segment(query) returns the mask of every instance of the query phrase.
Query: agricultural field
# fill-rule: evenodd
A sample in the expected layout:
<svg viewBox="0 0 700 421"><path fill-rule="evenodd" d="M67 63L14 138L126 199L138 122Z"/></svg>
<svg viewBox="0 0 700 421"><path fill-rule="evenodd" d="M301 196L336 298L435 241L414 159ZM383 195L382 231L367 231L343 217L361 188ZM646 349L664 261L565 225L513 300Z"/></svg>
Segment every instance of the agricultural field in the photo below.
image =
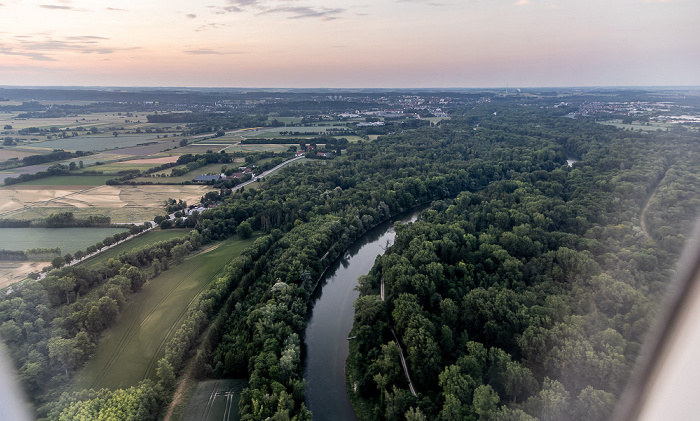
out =
<svg viewBox="0 0 700 421"><path fill-rule="evenodd" d="M194 143L183 147L179 147L173 150L172 153L181 155L184 154L203 154L209 151L218 152L228 146L227 144L217 145L213 144L203 141L202 144Z"/></svg>
<svg viewBox="0 0 700 421"><path fill-rule="evenodd" d="M226 153L243 152L248 152L252 153L261 152L285 152L292 145L288 144L236 144L225 148Z"/></svg>
<svg viewBox="0 0 700 421"><path fill-rule="evenodd" d="M53 213L72 211L78 218L99 214L109 216L113 223L141 223L152 220L155 215L164 214L163 207L168 198L181 199L191 204L198 203L203 195L211 190L208 186L192 185L99 186L86 189L72 185L36 186L13 185L0 188L0 218L27 219L43 218ZM54 177L47 177L45 182L49 182ZM70 179L77 178L69 176Z"/></svg>
<svg viewBox="0 0 700 421"><path fill-rule="evenodd" d="M92 135L84 135L62 139L45 140L38 142L32 142L31 146L37 147L75 151L79 150L86 151L102 151L130 147L136 146L141 143L154 142L171 144L171 138L162 139L157 139L156 134L120 134L116 138L110 133L100 133Z"/></svg>
<svg viewBox="0 0 700 421"><path fill-rule="evenodd" d="M101 228L0 228L0 249L13 250L24 250L32 248L49 247L49 248L60 247L63 254L68 253L73 253L79 250L85 250L85 248L117 233L126 231L125 228Z"/></svg>
<svg viewBox="0 0 700 421"><path fill-rule="evenodd" d="M0 228L0 249L23 251L30 248L51 247L60 247L62 254L73 253L79 250L84 250L88 247L116 233L126 231L122 228ZM32 272L38 272L44 267L50 265L50 262L18 261L0 261L0 288L24 279Z"/></svg>
<svg viewBox="0 0 700 421"><path fill-rule="evenodd" d="M170 177L169 175L173 169L167 169L154 174L165 174L169 176L165 177L139 177L134 179L134 181L149 181L155 183L163 183L167 184L174 183L181 183L191 181L193 181L197 175L214 174L220 174L222 167L235 168L239 166L239 163L224 164L220 163L214 163L216 164L211 164L198 168L183 175L174 177ZM195 202L187 202L191 204Z"/></svg>
<svg viewBox="0 0 700 421"><path fill-rule="evenodd" d="M114 176L108 175L66 175L64 176L52 176L28 181L13 185L14 186L99 186L104 185L107 180L114 178Z"/></svg>
<svg viewBox="0 0 700 421"><path fill-rule="evenodd" d="M238 421L240 418L238 412L238 405L241 391L248 386L248 379L229 379L227 380L212 380L201 382L197 385L196 389L191 397L182 417L174 417L175 420L221 421Z"/></svg>
<svg viewBox="0 0 700 421"><path fill-rule="evenodd" d="M171 229L163 230L156 228L133 238L127 241L106 250L80 263L79 266L83 266L88 267L97 265L106 262L111 258L117 258L121 253L125 253L135 249L145 247L160 241L164 241L183 236L191 230L187 229Z"/></svg>
<svg viewBox="0 0 700 421"><path fill-rule="evenodd" d="M129 302L114 326L110 329L99 345L95 354L89 362L76 377L73 388L78 391L87 388L125 388L135 385L144 378L155 378L156 363L164 353L164 345L178 327L188 307L193 301L222 271L225 265L234 259L254 241L255 237L244 240L232 238L211 246L197 254L187 258L180 265L173 267L146 283L141 291Z"/></svg>
<svg viewBox="0 0 700 421"><path fill-rule="evenodd" d="M0 161L5 161L10 159L15 158L21 159L27 156L39 155L51 152L47 150L26 148L12 147L6 147L0 147Z"/></svg>
<svg viewBox="0 0 700 421"><path fill-rule="evenodd" d="M0 288L4 288L12 284L26 279L29 274L33 272L40 272L43 267L50 266L50 262L21 261L17 262L13 261L0 261Z"/></svg>
<svg viewBox="0 0 700 421"><path fill-rule="evenodd" d="M95 127L101 128L114 126L121 127L126 127L130 125L125 122L125 118L135 122L138 120L146 121L146 115L134 115L134 117L129 117L121 116L116 113L103 113L85 114L55 118L39 118L19 119L15 117L18 113L0 114L0 124L4 125L8 124L12 125L14 130L30 127L48 128L53 127L57 127L61 128L82 126L86 128ZM69 103L79 105L86 105L92 102L83 102L67 101L63 102L57 101L46 101L47 104ZM10 105L7 102L2 105Z"/></svg>

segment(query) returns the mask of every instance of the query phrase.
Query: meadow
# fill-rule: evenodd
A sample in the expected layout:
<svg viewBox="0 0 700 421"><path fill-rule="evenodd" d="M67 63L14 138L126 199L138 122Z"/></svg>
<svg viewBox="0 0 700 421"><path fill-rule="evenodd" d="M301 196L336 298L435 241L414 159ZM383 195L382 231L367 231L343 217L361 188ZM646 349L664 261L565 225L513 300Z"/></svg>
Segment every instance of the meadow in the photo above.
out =
<svg viewBox="0 0 700 421"><path fill-rule="evenodd" d="M13 250L25 250L31 248L50 247L60 247L63 254L70 253L81 250L119 232L127 231L123 228L0 228L0 249Z"/></svg>
<svg viewBox="0 0 700 421"><path fill-rule="evenodd" d="M186 258L184 262L167 270L145 284L141 291L132 298L113 327L108 332L98 346L94 356L75 378L73 389L80 390L87 388L127 388L146 378L155 378L156 363L164 355L164 345L179 326L189 306L195 299L214 279L221 274L225 265L236 257L255 240L255 236L245 240L231 238L213 245L193 256Z"/></svg>

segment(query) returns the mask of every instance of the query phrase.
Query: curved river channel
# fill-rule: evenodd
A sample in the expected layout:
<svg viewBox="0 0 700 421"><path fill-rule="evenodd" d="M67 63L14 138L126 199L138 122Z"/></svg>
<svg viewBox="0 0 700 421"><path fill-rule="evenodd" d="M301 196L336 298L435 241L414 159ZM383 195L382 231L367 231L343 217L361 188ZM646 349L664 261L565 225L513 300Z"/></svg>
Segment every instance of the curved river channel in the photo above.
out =
<svg viewBox="0 0 700 421"><path fill-rule="evenodd" d="M353 304L360 294L354 289L360 276L368 273L372 267L377 256L382 254L388 242L393 242L396 233L393 228L395 221L408 222L415 221L418 215L426 206L421 206L382 223L368 232L349 247L345 253L330 266L320 281L311 298L312 310L305 336L304 377L307 383L306 398L306 405L316 420L358 420L349 399L345 381L345 364L349 351L347 338L353 323L354 309Z"/></svg>

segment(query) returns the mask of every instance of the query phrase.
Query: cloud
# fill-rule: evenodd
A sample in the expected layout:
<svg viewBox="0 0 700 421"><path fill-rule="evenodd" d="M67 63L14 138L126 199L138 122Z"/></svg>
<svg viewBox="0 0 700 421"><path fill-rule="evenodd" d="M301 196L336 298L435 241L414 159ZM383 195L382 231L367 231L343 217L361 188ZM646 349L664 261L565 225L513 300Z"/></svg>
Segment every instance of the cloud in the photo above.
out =
<svg viewBox="0 0 700 421"><path fill-rule="evenodd" d="M315 18L322 18L325 20L330 20L339 19L338 15L343 13L346 9L338 8L330 8L322 7L315 9L311 7L303 7L279 7L262 12L263 14L274 13L288 13L292 15L287 18L290 19Z"/></svg>
<svg viewBox="0 0 700 421"><path fill-rule="evenodd" d="M422 0L396 0L397 2L402 3L422 3L431 6L438 6L436 7L445 6L450 6L454 4L454 3L437 2ZM461 3L473 3L478 2L478 0L466 0Z"/></svg>
<svg viewBox="0 0 700 421"><path fill-rule="evenodd" d="M197 55L224 55L239 54L242 52L222 52L206 48L202 48L204 49L185 50L184 52L188 54Z"/></svg>
<svg viewBox="0 0 700 421"><path fill-rule="evenodd" d="M53 56L65 52L83 54L90 54L107 55L119 51L124 51L137 49L141 47L125 48L114 48L104 44L104 42L110 39L93 35L70 36L57 39L47 35L20 35L14 37L15 42L10 42L0 46L0 55L17 56L27 57L33 60L42 61L55 61Z"/></svg>
<svg viewBox="0 0 700 421"><path fill-rule="evenodd" d="M54 5L45 5L39 5L40 9L41 8L53 10L64 10L79 11L83 11L85 10L77 9L75 8L70 6Z"/></svg>
<svg viewBox="0 0 700 421"><path fill-rule="evenodd" d="M233 13L249 12L261 15L264 14L289 14L288 19L317 18L325 20L331 20L338 19L340 14L346 11L342 8L332 8L300 5L296 6L289 6L290 0L227 0L227 6L222 7L210 6L216 14Z"/></svg>
<svg viewBox="0 0 700 421"><path fill-rule="evenodd" d="M201 25L196 29L195 28L195 32L199 32L216 29L226 26L218 23L213 22L209 22Z"/></svg>
<svg viewBox="0 0 700 421"><path fill-rule="evenodd" d="M516 6L524 6L529 5L531 4L531 0L518 0L513 4Z"/></svg>
<svg viewBox="0 0 700 421"><path fill-rule="evenodd" d="M111 7L107 7L106 10L113 11L120 11L120 12L124 11L128 11L127 9L115 8Z"/></svg>
<svg viewBox="0 0 700 421"><path fill-rule="evenodd" d="M194 14L186 14L186 17L191 19L195 19L197 16Z"/></svg>
<svg viewBox="0 0 700 421"><path fill-rule="evenodd" d="M72 40L79 40L91 42L96 42L100 40L108 40L109 38L102 37L100 36L87 35L85 36L73 36L67 37L67 39Z"/></svg>
<svg viewBox="0 0 700 421"><path fill-rule="evenodd" d="M29 51L17 51L10 47L0 46L0 55L4 55L21 56L30 58L37 61L56 61L56 60L42 53L35 52Z"/></svg>

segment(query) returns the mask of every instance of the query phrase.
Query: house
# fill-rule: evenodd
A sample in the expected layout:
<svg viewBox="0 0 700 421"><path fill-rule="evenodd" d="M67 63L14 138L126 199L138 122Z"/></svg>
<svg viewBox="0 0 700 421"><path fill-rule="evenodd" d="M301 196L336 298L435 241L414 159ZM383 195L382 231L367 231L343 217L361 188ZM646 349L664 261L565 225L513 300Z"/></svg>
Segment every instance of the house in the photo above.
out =
<svg viewBox="0 0 700 421"><path fill-rule="evenodd" d="M305 152L303 151L298 151L295 153L295 157L305 156Z"/></svg>
<svg viewBox="0 0 700 421"><path fill-rule="evenodd" d="M201 175L197 176L194 180L196 182L202 182L217 181L221 179L221 175L219 174L215 174L217 175Z"/></svg>

